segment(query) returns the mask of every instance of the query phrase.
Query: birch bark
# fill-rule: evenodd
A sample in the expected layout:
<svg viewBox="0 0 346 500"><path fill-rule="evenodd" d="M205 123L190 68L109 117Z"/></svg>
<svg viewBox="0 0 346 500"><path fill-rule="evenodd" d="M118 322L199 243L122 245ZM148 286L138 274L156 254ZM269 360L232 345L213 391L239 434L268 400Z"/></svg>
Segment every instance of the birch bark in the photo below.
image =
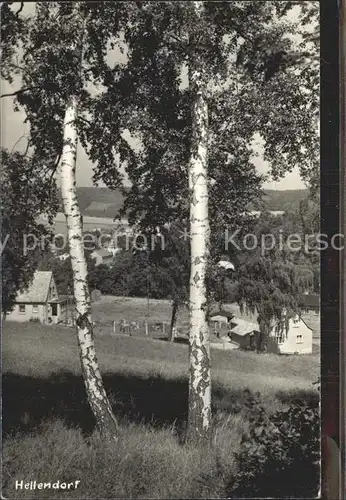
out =
<svg viewBox="0 0 346 500"><path fill-rule="evenodd" d="M81 367L88 400L99 430L102 435L109 439L115 439L117 434L118 426L104 388L95 349L91 313L91 304L87 278L87 265L84 252L82 220L77 197L76 182L77 131L76 124L78 112L78 96L70 96L65 111L63 137L63 148L59 167L61 183L61 190L64 213L66 218L69 249L73 274L73 283L76 306L76 325Z"/></svg>
<svg viewBox="0 0 346 500"><path fill-rule="evenodd" d="M187 436L189 440L204 439L209 436L211 420L211 378L209 332L207 317L206 271L208 255L209 239L208 197L207 176L208 150L208 108L206 92L206 78L201 51L197 45L203 35L199 32L198 27L203 16L204 8L203 1L193 1L193 17L195 22L190 37L190 52L188 74L192 101L191 105L192 127L192 140L189 170L190 206L191 269L190 280L190 321L189 344L189 384L188 429Z"/></svg>

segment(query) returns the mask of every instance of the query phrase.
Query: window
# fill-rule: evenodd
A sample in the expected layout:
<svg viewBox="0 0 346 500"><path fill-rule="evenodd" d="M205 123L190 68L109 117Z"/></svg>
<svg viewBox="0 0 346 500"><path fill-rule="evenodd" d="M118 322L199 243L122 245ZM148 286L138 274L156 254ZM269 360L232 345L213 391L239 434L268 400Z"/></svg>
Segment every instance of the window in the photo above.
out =
<svg viewBox="0 0 346 500"><path fill-rule="evenodd" d="M26 311L25 306L24 304L20 304L19 307L19 313L24 314L25 314Z"/></svg>
<svg viewBox="0 0 346 500"><path fill-rule="evenodd" d="M296 343L303 343L303 336L301 335L297 335L297 338Z"/></svg>
<svg viewBox="0 0 346 500"><path fill-rule="evenodd" d="M299 318L295 318L297 319L293 319L293 323L296 324L300 323L299 322Z"/></svg>
<svg viewBox="0 0 346 500"><path fill-rule="evenodd" d="M282 344L284 341L284 334L283 332L279 332L276 336L276 341L277 339L278 344Z"/></svg>
<svg viewBox="0 0 346 500"><path fill-rule="evenodd" d="M33 304L32 307L32 312L34 313L38 313L38 304Z"/></svg>

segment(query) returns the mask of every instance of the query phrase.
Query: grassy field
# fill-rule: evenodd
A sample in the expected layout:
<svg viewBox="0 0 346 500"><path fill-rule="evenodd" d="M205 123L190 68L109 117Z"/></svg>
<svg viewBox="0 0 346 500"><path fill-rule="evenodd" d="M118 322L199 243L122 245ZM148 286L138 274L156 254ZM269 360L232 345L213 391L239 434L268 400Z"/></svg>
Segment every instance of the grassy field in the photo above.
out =
<svg viewBox="0 0 346 500"><path fill-rule="evenodd" d="M92 309L93 319L96 321L107 321L120 320L124 318L134 321L144 321L146 318L152 322L170 322L172 306L170 300L162 300L142 298L107 296L102 296L99 301L92 303ZM185 325L188 321L188 309L185 307L180 309L177 320L178 325Z"/></svg>
<svg viewBox="0 0 346 500"><path fill-rule="evenodd" d="M93 318L96 322L100 332L111 333L111 325L113 321L119 321L123 319L139 322L143 322L147 319L150 323L161 322L166 322L168 328L171 315L171 303L167 300L159 300L142 298L103 296L99 301L93 303L92 308ZM320 342L320 316L313 313L303 313L302 318L313 331L313 343L318 346ZM177 325L181 330L187 332L188 328L188 309L185 306L178 311ZM240 313L239 307L235 304L226 304L223 309L231 312L240 317L256 322L256 317ZM104 326L102 328L101 322Z"/></svg>
<svg viewBox="0 0 346 500"><path fill-rule="evenodd" d="M260 391L267 411L273 412L295 399L307 401L318 397L313 385L319 374L319 360L317 355L286 357L234 351L212 351L213 390L212 395L213 419L213 447L207 450L199 445L181 445L187 414L187 391L188 349L186 345L147 338L115 337L95 331L96 345L104 382L112 404L120 422L120 438L116 445L102 443L94 429L94 422L86 400L79 362L75 330L67 327L55 326L48 327L33 323L22 324L5 322L3 337L3 421L4 442L3 459L4 496L11 498L59 498L59 491L14 491L15 480L68 481L82 480L77 490L64 491L63 498L222 498L236 472L235 453L239 450L242 433L246 430L248 422L243 411L248 392ZM104 301L96 307L113 309L114 304ZM166 305L156 306L157 319Z"/></svg>

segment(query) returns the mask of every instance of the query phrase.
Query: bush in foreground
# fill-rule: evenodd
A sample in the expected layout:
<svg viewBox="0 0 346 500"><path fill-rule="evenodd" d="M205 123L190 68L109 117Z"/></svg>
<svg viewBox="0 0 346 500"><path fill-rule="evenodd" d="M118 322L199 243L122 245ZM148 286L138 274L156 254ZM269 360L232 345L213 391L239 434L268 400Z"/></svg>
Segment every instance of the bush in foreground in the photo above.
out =
<svg viewBox="0 0 346 500"><path fill-rule="evenodd" d="M270 411L262 405L259 396L255 396L247 390L242 399L242 409L236 414L220 410L214 415L212 439L210 445L182 445L175 426L158 427L150 424L137 424L122 420L120 437L116 443L103 443L96 432L85 438L80 429L68 427L62 420L47 421L29 434L19 432L7 437L3 447L3 493L5 497L26 499L31 498L122 498L144 499L149 498L265 498L307 498L316 497L319 480L319 425L318 402L292 402L283 409ZM81 481L76 490L63 491L41 490L14 490L16 480L21 481L53 482L58 480L65 482Z"/></svg>
<svg viewBox="0 0 346 500"><path fill-rule="evenodd" d="M267 414L261 403L259 395L255 397L250 396L248 403L248 410L250 419L249 430L243 435L240 451L236 455L238 466L238 472L228 486L228 496L234 498L264 497L269 498L316 498L318 494L320 467L320 422L318 401L309 405L301 402L293 402L286 409L278 410L271 415Z"/></svg>

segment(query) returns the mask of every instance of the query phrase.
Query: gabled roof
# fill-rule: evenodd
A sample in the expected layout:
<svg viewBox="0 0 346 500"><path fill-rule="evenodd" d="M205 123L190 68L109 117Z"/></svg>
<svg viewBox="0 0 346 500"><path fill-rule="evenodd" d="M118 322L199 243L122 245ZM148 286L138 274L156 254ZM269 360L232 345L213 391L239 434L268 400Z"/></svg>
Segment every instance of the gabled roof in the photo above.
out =
<svg viewBox="0 0 346 500"><path fill-rule="evenodd" d="M300 316L299 315L299 319L309 330L313 331L314 330L310 327L308 325L304 319Z"/></svg>
<svg viewBox="0 0 346 500"><path fill-rule="evenodd" d="M233 263L229 261L224 260L220 260L218 263L218 267L222 267L226 269L227 270L235 270L235 267Z"/></svg>
<svg viewBox="0 0 346 500"><path fill-rule="evenodd" d="M209 319L210 321L215 322L219 322L228 323L228 318L224 316L215 314L217 315L212 315Z"/></svg>
<svg viewBox="0 0 346 500"><path fill-rule="evenodd" d="M93 251L91 255L96 254L100 256L101 257L113 257L113 253L106 249L102 249L103 248Z"/></svg>
<svg viewBox="0 0 346 500"><path fill-rule="evenodd" d="M254 323L244 320L240 318L234 318L232 321L233 326L231 330L231 332L241 336L244 336L255 331L259 330L258 324Z"/></svg>
<svg viewBox="0 0 346 500"><path fill-rule="evenodd" d="M228 311L222 310L221 311L217 311L213 312L210 316L210 320L211 319L214 317L219 316L232 319L235 316L234 313Z"/></svg>
<svg viewBox="0 0 346 500"><path fill-rule="evenodd" d="M50 284L53 276L51 271L36 271L32 282L28 289L24 291L17 294L16 301L18 303L44 303L47 301Z"/></svg>

